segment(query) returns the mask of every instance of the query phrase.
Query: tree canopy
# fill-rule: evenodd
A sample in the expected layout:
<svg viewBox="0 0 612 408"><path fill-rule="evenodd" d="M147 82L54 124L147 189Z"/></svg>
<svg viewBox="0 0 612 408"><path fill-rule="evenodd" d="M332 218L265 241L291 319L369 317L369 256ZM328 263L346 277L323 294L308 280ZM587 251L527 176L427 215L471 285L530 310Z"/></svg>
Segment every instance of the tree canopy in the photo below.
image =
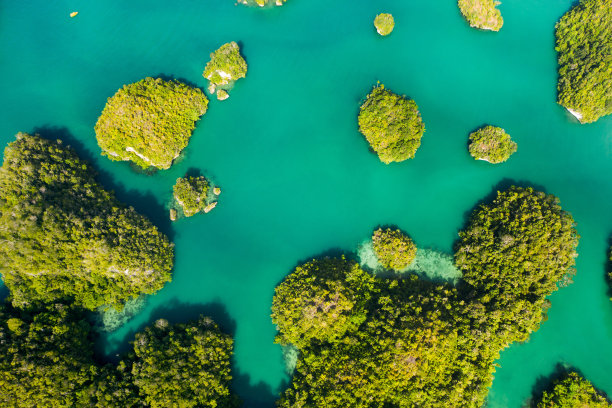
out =
<svg viewBox="0 0 612 408"><path fill-rule="evenodd" d="M178 178L173 188L173 195L174 199L179 205L186 217L192 216L199 212L204 210L207 205L207 198L209 187L208 180L202 176L197 177L189 176L191 177Z"/></svg>
<svg viewBox="0 0 612 408"><path fill-rule="evenodd" d="M458 0L458 4L460 11L471 27L487 30L498 31L503 27L503 19L500 11L495 7L501 3L495 0Z"/></svg>
<svg viewBox="0 0 612 408"><path fill-rule="evenodd" d="M138 82L123 86L108 100L104 109L95 126L96 137L103 154L112 160L124 161L128 160L143 168L154 167L160 169L168 169L187 145L197 121L207 110L208 100L200 89L194 88L175 80L166 81L160 78L148 77Z"/></svg>
<svg viewBox="0 0 612 408"><path fill-rule="evenodd" d="M513 142L509 134L506 133L504 129L488 125L481 128L470 134L469 139L469 153L477 160L483 160L495 164L505 162L517 149L517 144Z"/></svg>
<svg viewBox="0 0 612 408"><path fill-rule="evenodd" d="M372 238L373 248L378 259L384 268L396 270L400 270L405 268L410 265L416 256L417 248L413 241L405 234L401 230L388 228L384 229L380 228L373 232Z"/></svg>
<svg viewBox="0 0 612 408"><path fill-rule="evenodd" d="M240 53L239 45L235 42L231 42L222 45L219 49L210 54L210 60L204 69L203 76L216 86L229 84L231 82L245 77L247 72L247 66L246 62Z"/></svg>
<svg viewBox="0 0 612 408"><path fill-rule="evenodd" d="M105 190L94 178L95 171L70 148L57 141L52 141L20 132L15 141L8 145L4 153L4 160L0 172L0 271L14 306L27 307L35 304L66 300L91 310L103 305L119 306L129 299L143 293L151 294L159 290L170 280L173 263L173 244L147 219L130 207L126 207L117 201L112 193Z"/></svg>
<svg viewBox="0 0 612 408"><path fill-rule="evenodd" d="M537 403L537 408L577 408L581 407L590 408L610 408L612 405L608 400L595 389L591 383L583 378L575 372L570 372L554 382L550 390L544 391L542 396Z"/></svg>
<svg viewBox="0 0 612 408"><path fill-rule="evenodd" d="M574 113L582 123L594 122L600 117L612 113L612 48L612 5L609 0L583 0L565 14L556 25L556 50L558 54L558 93L557 102Z"/></svg>
<svg viewBox="0 0 612 408"><path fill-rule="evenodd" d="M385 36L389 35L393 30L395 25L393 16L388 13L381 13L376 16L374 22L375 28L376 26L377 31L380 35Z"/></svg>
<svg viewBox="0 0 612 408"><path fill-rule="evenodd" d="M530 332L538 328L547 297L573 268L577 237L571 217L560 209L555 197L531 190L514 187L499 194L496 200L477 209L465 231L461 232L456 257L465 277L457 289L449 284L424 281L412 274L404 278L375 278L360 269L356 263L345 258L325 258L311 261L296 268L277 289L273 300L272 317L279 330L278 339L281 343L293 343L300 352L292 382L279 401L277 406L294 408L307 406L344 407L481 407L493 379L494 364L501 351L515 341L525 341ZM526 247L526 242L535 247L533 251ZM489 236L499 241L488 242Z"/></svg>
<svg viewBox="0 0 612 408"><path fill-rule="evenodd" d="M376 85L366 99L359 110L358 121L359 129L369 143L371 147L378 155L381 161L387 164L395 161L400 162L414 157L416 151L420 145L425 128L416 103L412 100L389 91L382 85Z"/></svg>

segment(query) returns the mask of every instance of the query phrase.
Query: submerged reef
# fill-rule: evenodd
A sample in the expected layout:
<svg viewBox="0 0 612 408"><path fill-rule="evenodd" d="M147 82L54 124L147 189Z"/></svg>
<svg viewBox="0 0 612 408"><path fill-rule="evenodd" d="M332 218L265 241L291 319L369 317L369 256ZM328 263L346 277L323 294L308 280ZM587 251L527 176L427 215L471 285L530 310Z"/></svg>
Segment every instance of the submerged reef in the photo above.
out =
<svg viewBox="0 0 612 408"><path fill-rule="evenodd" d="M110 98L95 126L96 137L103 154L112 160L123 161L130 161L143 168L154 167L160 169L168 169L187 145L196 122L207 110L208 100L200 89L191 87L175 80L167 81L148 77L138 82L126 85Z"/></svg>
<svg viewBox="0 0 612 408"><path fill-rule="evenodd" d="M481 160L496 164L504 162L509 159L512 154L517 151L517 145L505 131L505 130L499 127L489 126L485 126L473 132L469 136L469 153L477 160Z"/></svg>
<svg viewBox="0 0 612 408"><path fill-rule="evenodd" d="M582 123L594 122L599 118L612 113L612 44L612 3L608 0L583 0L564 15L556 25L556 50L558 54L558 89L557 103L563 106Z"/></svg>
<svg viewBox="0 0 612 408"><path fill-rule="evenodd" d="M421 138L425 130L417 105L414 101L403 96L398 95L388 90L382 84L374 87L360 108L358 119L359 131L363 134L373 150L378 154L380 160L384 163L399 162L413 158L421 142Z"/></svg>
<svg viewBox="0 0 612 408"><path fill-rule="evenodd" d="M393 30L395 25L393 16L388 13L381 13L376 16L374 21L374 25L379 35L385 36L389 35Z"/></svg>
<svg viewBox="0 0 612 408"><path fill-rule="evenodd" d="M29 307L37 304L68 299L76 305L92 310L104 305L121 307L126 301L141 294L152 294L159 290L171 279L174 251L173 245L148 219L118 202L112 192L106 191L94 178L95 172L90 165L79 158L74 150L63 145L61 141L51 141L20 132L16 139L7 146L4 153L4 162L0 170L0 270L13 304L18 307Z"/></svg>
<svg viewBox="0 0 612 408"><path fill-rule="evenodd" d="M247 70L247 66L246 62L240 53L239 45L235 42L231 42L223 45L217 50L210 54L210 60L207 64L203 73L203 77L209 80L208 92L214 93L217 89L217 98L220 100L226 100L229 96L226 89L220 88L230 86L237 80L246 76Z"/></svg>
<svg viewBox="0 0 612 408"><path fill-rule="evenodd" d="M498 194L494 202L481 205L475 210L456 247L456 260L463 273L460 286L430 282L413 275L401 278L371 276L353 261L344 257L314 259L299 266L276 288L272 309L272 320L279 330L276 341L283 345L293 344L300 352L291 384L278 401L278 407L314 406L337 407L369 407L374 406L479 408L484 403L500 352L514 342L527 340L543 319L550 295L572 275L578 237L572 217L560 208L556 197L525 188L513 187Z"/></svg>
<svg viewBox="0 0 612 408"><path fill-rule="evenodd" d="M498 31L503 27L503 19L500 11L495 7L501 3L499 1L491 0L458 0L458 4L460 11L471 27L485 30Z"/></svg>

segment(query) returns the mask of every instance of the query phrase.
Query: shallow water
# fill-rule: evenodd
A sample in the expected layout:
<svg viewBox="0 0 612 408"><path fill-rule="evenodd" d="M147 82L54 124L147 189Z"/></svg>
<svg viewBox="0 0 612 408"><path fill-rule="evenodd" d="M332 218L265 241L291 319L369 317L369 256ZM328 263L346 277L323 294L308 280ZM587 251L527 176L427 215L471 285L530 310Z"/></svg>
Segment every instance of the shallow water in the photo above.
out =
<svg viewBox="0 0 612 408"><path fill-rule="evenodd" d="M527 344L515 345L503 352L490 394L489 407L520 407L538 383L553 372L558 362L574 366L597 386L612 395L612 308L604 278L612 219L612 116L590 125L580 125L555 102L556 62L553 24L570 7L572 0L505 2L500 6L506 23L500 33L480 32L467 27L453 2L401 0L354 1L290 0L285 7L263 10L234 5L231 0L147 0L82 2L77 0L39 1L4 1L0 5L0 80L1 98L0 145L8 143L17 131L38 131L47 136L65 138L98 168L105 186L116 190L119 198L150 217L176 244L175 280L149 299L146 308L123 328L102 338L99 347L109 358L128 347L134 332L160 316L179 322L207 312L235 336L235 387L248 406L270 407L287 380L280 346L273 344L275 329L269 318L273 288L299 262L334 249L352 251L379 225L396 224L411 235L419 247L434 247L449 253L466 216L479 201L510 180L530 183L560 197L563 207L574 214L581 237L575 283L553 295L549 318ZM200 76L210 52L232 39L240 42L250 68L246 79L238 81L228 101L214 102L199 124L181 162L153 176L136 173L126 164L102 158L92 129L107 99L123 84L159 74L185 79L203 88L207 82ZM357 131L356 117L360 101L379 79L395 92L408 95L418 102L427 130L414 160L386 166L378 161ZM166 207L174 180L194 167L212 178L223 190L216 210L169 225ZM496 166L473 160L467 152L467 134L484 123L503 126L518 144L518 151L507 163ZM376 13L393 12L396 29L387 39L377 36L371 23ZM69 18L70 11L79 11L77 18Z"/></svg>

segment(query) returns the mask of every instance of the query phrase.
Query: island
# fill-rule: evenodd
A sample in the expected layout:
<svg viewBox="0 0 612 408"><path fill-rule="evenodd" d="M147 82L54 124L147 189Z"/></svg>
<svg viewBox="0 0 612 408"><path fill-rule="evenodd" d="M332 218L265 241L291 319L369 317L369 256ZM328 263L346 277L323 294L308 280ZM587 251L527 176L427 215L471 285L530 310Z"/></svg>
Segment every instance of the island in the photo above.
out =
<svg viewBox="0 0 612 408"><path fill-rule="evenodd" d="M59 141L52 141L20 132L4 151L4 161L0 170L0 232L0 271L14 306L25 308L45 303L68 299L75 305L92 310L104 305L120 308L128 300L141 294L154 294L170 281L174 255L174 246L148 219L118 202L113 193L106 190L94 179L95 172L90 165L79 158L75 151Z"/></svg>
<svg viewBox="0 0 612 408"><path fill-rule="evenodd" d="M276 288L272 305L272 320L278 329L276 341L282 345L298 347L299 355L291 383L278 402L278 407L315 406L342 407L372 406L481 408L485 400L500 352L514 342L526 341L539 326L549 302L546 298L561 285L569 283L573 270L578 238L571 215L562 210L556 197L528 188L512 187L499 193L492 202L480 205L473 213L456 246L455 262L463 273L461 285L456 286L428 281L411 274L403 278L379 278L368 273L347 256L317 258L300 265Z"/></svg>
<svg viewBox="0 0 612 408"><path fill-rule="evenodd" d="M503 19L500 11L495 7L501 3L499 1L491 0L458 0L458 5L462 15L472 27L484 30L499 31L503 25Z"/></svg>
<svg viewBox="0 0 612 408"><path fill-rule="evenodd" d="M217 99L224 100L228 98L227 88L233 85L235 81L246 76L247 70L247 66L246 62L240 53L239 45L235 42L231 42L223 45L217 50L210 54L210 60L207 64L203 73L203 77L209 80L209 84L208 89L211 94L217 92Z"/></svg>
<svg viewBox="0 0 612 408"><path fill-rule="evenodd" d="M388 228L384 229L380 228L373 232L372 238L373 248L378 260L383 267L387 269L400 270L404 269L410 265L414 260L417 252L417 248L413 241L405 234L401 230Z"/></svg>
<svg viewBox="0 0 612 408"><path fill-rule="evenodd" d="M200 212L209 213L217 204L216 198L220 195L220 190L218 187L211 189L209 185L209 181L203 176L188 176L190 177L178 178L173 188L173 198L181 213L186 217L190 217ZM177 217L178 213L177 209L171 208L171 219L174 221Z"/></svg>
<svg viewBox="0 0 612 408"><path fill-rule="evenodd" d="M393 16L388 13L381 13L376 16L374 21L374 25L379 35L385 36L389 35L393 30L395 25Z"/></svg>
<svg viewBox="0 0 612 408"><path fill-rule="evenodd" d="M271 6L275 5L276 6L281 6L288 0L237 0L238 3L241 3L245 5L255 5L259 7Z"/></svg>
<svg viewBox="0 0 612 408"><path fill-rule="evenodd" d="M95 131L98 143L102 150L102 154L115 161L130 161L142 168L168 169L188 143L196 123L207 110L208 100L200 89L194 88L175 80L168 81L158 78L148 77L138 82L126 85L108 100L104 109L95 126Z"/></svg>
<svg viewBox="0 0 612 408"><path fill-rule="evenodd" d="M612 47L612 6L609 0L583 0L564 15L556 25L556 50L558 54L558 66L557 103L564 107L581 123L592 123L601 117L612 113Z"/></svg>
<svg viewBox="0 0 612 408"><path fill-rule="evenodd" d="M209 317L200 317L199 321L172 325L160 318L151 326L136 334L132 352L124 355L118 364L98 364L95 358L91 327L83 310L68 304L52 303L40 309L25 311L13 308L9 305L0 305L0 379L0 405L4 407L63 407L131 408L144 407L158 408L175 407L195 408L202 407L238 408L239 400L230 390L230 365L233 349L233 341L229 335L223 333Z"/></svg>
<svg viewBox="0 0 612 408"><path fill-rule="evenodd" d="M537 402L536 408L577 408L581 407L590 408L612 408L612 403L606 397L598 392L591 383L583 378L577 372L568 372L553 382L550 390L544 391L541 397Z"/></svg>
<svg viewBox="0 0 612 408"><path fill-rule="evenodd" d="M379 83L367 96L359 111L358 120L359 131L363 134L373 150L377 153L379 158L383 163L400 162L414 157L415 153L421 143L421 138L425 129L417 104L411 99L395 94Z"/></svg>
<svg viewBox="0 0 612 408"><path fill-rule="evenodd" d="M474 159L481 160L491 163L496 164L504 162L509 159L511 155L517 151L517 145L505 131L504 129L488 125L477 130L469 135L469 152Z"/></svg>

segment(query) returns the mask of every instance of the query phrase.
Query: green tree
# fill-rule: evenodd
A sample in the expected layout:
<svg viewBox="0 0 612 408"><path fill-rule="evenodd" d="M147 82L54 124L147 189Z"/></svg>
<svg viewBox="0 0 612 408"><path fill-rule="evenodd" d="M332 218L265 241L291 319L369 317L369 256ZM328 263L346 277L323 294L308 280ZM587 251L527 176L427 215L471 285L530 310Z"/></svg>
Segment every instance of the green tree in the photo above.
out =
<svg viewBox="0 0 612 408"><path fill-rule="evenodd" d="M236 42L230 42L223 45L214 52L210 54L210 60L207 64L203 73L203 77L209 80L211 84L218 86L227 85L231 82L245 77L247 72L247 66L246 62L240 53L240 48Z"/></svg>
<svg viewBox="0 0 612 408"><path fill-rule="evenodd" d="M375 16L374 24L376 28L378 33L383 36L387 36L393 31L395 23L392 15L388 13L382 13Z"/></svg>
<svg viewBox="0 0 612 408"><path fill-rule="evenodd" d="M200 89L194 88L175 80L168 81L148 77L138 82L123 86L108 100L104 109L95 126L96 137L103 154L112 160L124 161L128 160L143 168L154 167L160 169L168 169L188 143L196 123L207 110L208 100Z"/></svg>
<svg viewBox="0 0 612 408"><path fill-rule="evenodd" d="M20 132L16 141L9 144L4 153L4 162L0 171L0 271L14 306L24 307L61 300L67 300L91 310L103 305L121 306L125 301L142 293L155 293L170 279L173 262L173 245L144 217L118 202L112 193L105 190L96 182L93 169L71 149L63 146L61 141L54 142Z"/></svg>
<svg viewBox="0 0 612 408"><path fill-rule="evenodd" d="M503 27L503 19L500 11L495 7L501 3L495 0L458 0L458 4L460 11L471 27L487 30L498 31Z"/></svg>
<svg viewBox="0 0 612 408"><path fill-rule="evenodd" d="M207 198L209 187L208 180L202 176L196 177L192 177L178 178L173 188L173 195L174 199L180 206L185 216L188 217L192 216L201 211L203 211L207 204Z"/></svg>
<svg viewBox="0 0 612 408"><path fill-rule="evenodd" d="M551 390L543 392L541 399L537 403L537 408L610 408L612 405L603 395L599 394L590 382L584 379L574 372L570 372L558 380L553 383Z"/></svg>
<svg viewBox="0 0 612 408"><path fill-rule="evenodd" d="M412 100L389 91L382 85L376 85L368 96L360 109L358 120L359 129L369 143L372 148L378 155L381 161L387 164L395 161L400 162L414 157L416 151L420 145L425 128L416 103Z"/></svg>
<svg viewBox="0 0 612 408"><path fill-rule="evenodd" d="M502 128L491 126L485 126L470 134L469 139L469 153L477 160L483 160L495 164L505 162L517 149L517 145L506 132Z"/></svg>
<svg viewBox="0 0 612 408"><path fill-rule="evenodd" d="M413 241L405 234L401 230L388 228L386 229L379 228L372 235L373 248L379 261L385 268L389 269L400 270L405 268L412 263L416 256L417 248Z"/></svg>

